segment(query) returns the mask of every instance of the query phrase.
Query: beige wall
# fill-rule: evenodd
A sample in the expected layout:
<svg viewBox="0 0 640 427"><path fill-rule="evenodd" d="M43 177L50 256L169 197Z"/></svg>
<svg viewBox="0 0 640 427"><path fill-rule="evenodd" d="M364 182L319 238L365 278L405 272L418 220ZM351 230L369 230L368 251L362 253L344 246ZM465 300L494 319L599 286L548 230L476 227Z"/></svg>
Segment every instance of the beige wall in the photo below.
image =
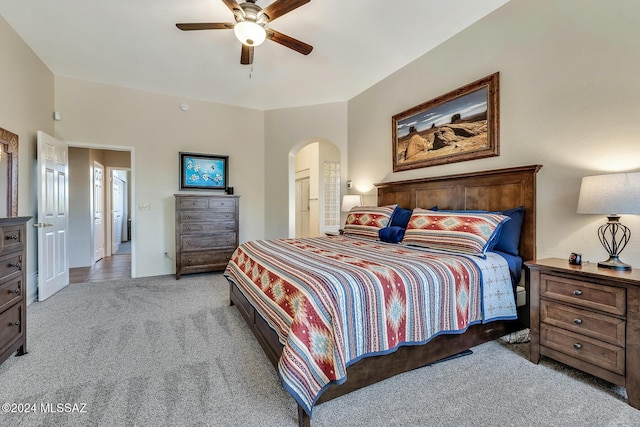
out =
<svg viewBox="0 0 640 427"><path fill-rule="evenodd" d="M35 216L37 211L36 200L36 184L33 166L36 155L36 136L38 129L53 135L54 127L53 117L54 105L54 76L40 60L6 22L1 16L0 19L0 51L2 55L0 62L0 126L19 135L18 215L22 216ZM37 237L32 219L27 225L28 258L27 263L27 288L29 300L35 298L37 263Z"/></svg>
<svg viewBox="0 0 640 427"><path fill-rule="evenodd" d="M267 111L265 115L265 193L266 197L265 212L265 238L293 237L295 233L295 185L294 178L296 153L309 142L328 142L336 146L340 151L343 177L342 182L346 182L347 144L347 103L333 103L319 105Z"/></svg>
<svg viewBox="0 0 640 427"><path fill-rule="evenodd" d="M165 251L174 259L174 195L179 190L178 168L180 151L229 155L229 184L235 187L235 194L240 195L240 241L263 237L264 233L264 112L175 97L65 78L55 77L56 96L55 107L61 114L63 120L56 122L55 137L73 144L94 144L103 148L125 147L132 150L132 178L134 199L132 208L133 256L135 260L132 274L136 277L169 274L174 271L175 263L164 256ZM191 108L183 112L178 106L185 101ZM149 210L140 209L140 204L148 204Z"/></svg>
<svg viewBox="0 0 640 427"><path fill-rule="evenodd" d="M639 171L640 167L640 87L638 80L640 65L640 36L637 19L640 14L640 2L620 0L603 2L576 0L512 0L504 6L349 102L349 176L357 187L374 195L371 183L538 163L544 165L538 177L538 257L567 257L570 251L581 251L584 259L594 261L606 259L606 253L597 240L596 228L605 221L604 216L576 215L576 209L581 177L615 171ZM392 174L391 148L391 116L496 71L500 71L501 113L500 156L491 158L420 169ZM626 215L621 221L635 230L631 243L621 256L622 260L640 267L640 217Z"/></svg>

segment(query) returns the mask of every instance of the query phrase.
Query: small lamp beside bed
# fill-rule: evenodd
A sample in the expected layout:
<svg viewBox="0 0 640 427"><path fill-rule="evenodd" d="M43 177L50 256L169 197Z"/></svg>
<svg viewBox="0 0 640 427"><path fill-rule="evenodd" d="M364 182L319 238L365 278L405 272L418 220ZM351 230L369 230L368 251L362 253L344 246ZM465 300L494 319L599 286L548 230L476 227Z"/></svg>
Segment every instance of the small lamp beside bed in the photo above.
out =
<svg viewBox="0 0 640 427"><path fill-rule="evenodd" d="M344 195L342 200L341 211L345 212L349 212L353 208L358 206L362 206L362 197L359 195Z"/></svg>
<svg viewBox="0 0 640 427"><path fill-rule="evenodd" d="M582 179L577 210L578 214L602 214L607 216L608 222L598 228L598 236L602 245L609 255L608 259L598 263L598 267L619 270L632 270L630 265L620 261L619 255L628 243L631 234L629 228L619 222L620 214L640 214L640 173L621 173L615 174L588 176Z"/></svg>

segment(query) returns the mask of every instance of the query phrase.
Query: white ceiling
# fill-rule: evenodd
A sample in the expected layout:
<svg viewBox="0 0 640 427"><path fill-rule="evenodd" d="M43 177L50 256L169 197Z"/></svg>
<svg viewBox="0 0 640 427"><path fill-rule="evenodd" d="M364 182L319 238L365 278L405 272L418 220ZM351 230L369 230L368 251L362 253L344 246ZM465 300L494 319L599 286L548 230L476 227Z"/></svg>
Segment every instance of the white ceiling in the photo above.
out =
<svg viewBox="0 0 640 427"><path fill-rule="evenodd" d="M179 22L234 22L232 13L221 0L0 0L0 14L14 29L55 75L264 110L349 100L502 5L509 0L314 0L275 20L267 26L312 45L314 50L306 57L269 40L255 48L253 65L240 65L240 45L231 30L181 31L174 26ZM274 0L258 0L257 4L263 8Z"/></svg>

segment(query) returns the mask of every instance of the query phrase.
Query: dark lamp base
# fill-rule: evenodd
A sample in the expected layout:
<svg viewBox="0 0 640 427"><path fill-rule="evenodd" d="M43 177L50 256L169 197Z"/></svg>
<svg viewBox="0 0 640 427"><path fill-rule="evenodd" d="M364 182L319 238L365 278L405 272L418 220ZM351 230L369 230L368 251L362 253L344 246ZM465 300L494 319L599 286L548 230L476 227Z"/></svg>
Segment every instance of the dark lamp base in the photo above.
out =
<svg viewBox="0 0 640 427"><path fill-rule="evenodd" d="M599 262L597 267L624 271L628 271L632 270L631 265L621 262L617 256L610 256L608 260Z"/></svg>

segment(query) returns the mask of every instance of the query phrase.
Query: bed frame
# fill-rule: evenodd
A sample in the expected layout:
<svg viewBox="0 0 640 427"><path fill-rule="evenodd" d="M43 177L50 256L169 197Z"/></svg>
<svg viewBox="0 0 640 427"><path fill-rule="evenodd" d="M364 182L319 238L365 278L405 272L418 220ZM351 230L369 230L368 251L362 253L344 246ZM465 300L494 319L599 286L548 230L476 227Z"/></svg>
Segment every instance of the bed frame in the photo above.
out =
<svg viewBox="0 0 640 427"><path fill-rule="evenodd" d="M526 207L519 248L521 257L525 260L536 259L536 175L541 165L527 166L420 179L376 184L377 189L378 205L397 204L401 207L411 209L416 207L427 208L437 205L439 209L479 209L492 211L503 210L521 206ZM347 367L347 381L329 386L319 398L316 405L399 374L421 367L462 352L472 347L522 329L529 326L529 290L526 289L526 305L518 309L518 320L498 321L470 326L464 334L439 335L426 344L418 346L404 346L390 354L365 358ZM276 368L283 349L276 334L230 280L230 304L236 306L245 319L270 360ZM310 426L310 417L298 404L298 420L300 426Z"/></svg>

